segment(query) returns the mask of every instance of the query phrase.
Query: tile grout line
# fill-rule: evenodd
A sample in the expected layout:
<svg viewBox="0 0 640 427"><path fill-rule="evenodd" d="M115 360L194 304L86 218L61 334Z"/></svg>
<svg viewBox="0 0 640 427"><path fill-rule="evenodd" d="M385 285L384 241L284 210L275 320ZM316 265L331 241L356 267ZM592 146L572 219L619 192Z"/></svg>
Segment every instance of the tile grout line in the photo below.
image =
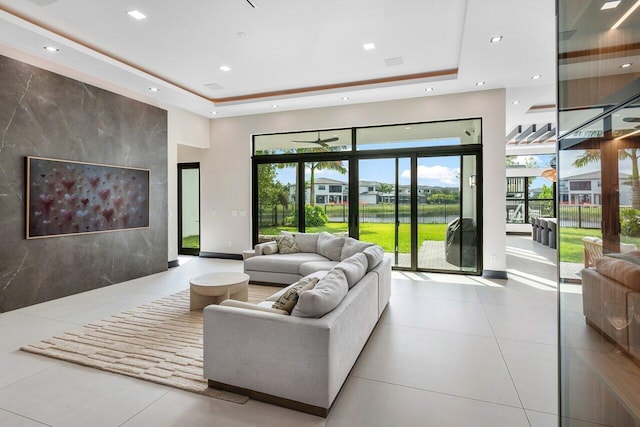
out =
<svg viewBox="0 0 640 427"><path fill-rule="evenodd" d="M523 407L516 406L475 398L448 393L440 391L399 384L391 382L368 378L356 375L349 375L351 377L374 382L405 388L413 390L420 391L442 395L452 397L493 405L510 408L517 409L521 409L524 411Z"/></svg>
<svg viewBox="0 0 640 427"><path fill-rule="evenodd" d="M53 427L52 425L39 421L33 418L28 417L12 411L7 409L3 408L0 407L0 410L21 417L29 420L35 422L44 426Z"/></svg>
<svg viewBox="0 0 640 427"><path fill-rule="evenodd" d="M119 425L119 427L124 427L127 423L140 414L154 404L171 392L173 390L167 390L167 391L144 407L130 417L125 420L124 422Z"/></svg>
<svg viewBox="0 0 640 427"><path fill-rule="evenodd" d="M506 368L517 396L526 419L530 427L532 427L531 421L522 401L522 399L519 392L508 365L497 337L496 337L494 328L487 314L483 302L482 304L482 308L493 334L493 337L497 346L503 361L505 368Z"/></svg>

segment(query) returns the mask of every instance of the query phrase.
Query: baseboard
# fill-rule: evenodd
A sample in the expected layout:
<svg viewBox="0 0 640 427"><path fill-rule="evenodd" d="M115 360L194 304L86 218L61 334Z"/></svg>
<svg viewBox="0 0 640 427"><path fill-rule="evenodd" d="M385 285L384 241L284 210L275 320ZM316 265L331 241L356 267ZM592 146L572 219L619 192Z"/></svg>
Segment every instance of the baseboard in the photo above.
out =
<svg viewBox="0 0 640 427"><path fill-rule="evenodd" d="M321 417L327 418L331 408L324 408L268 394L245 388L235 386L211 380L208 380L208 386L217 389L247 396L253 399L298 411L307 413Z"/></svg>
<svg viewBox="0 0 640 427"><path fill-rule="evenodd" d="M243 260L243 258L241 254L220 253L214 252L207 252L201 251L199 255L200 257L211 258L228 259L239 260Z"/></svg>
<svg viewBox="0 0 640 427"><path fill-rule="evenodd" d="M482 277L493 279L508 279L507 272L505 271L487 270L483 270Z"/></svg>
<svg viewBox="0 0 640 427"><path fill-rule="evenodd" d="M506 234L509 235L516 235L531 236L532 232L530 231L507 231Z"/></svg>
<svg viewBox="0 0 640 427"><path fill-rule="evenodd" d="M168 268L172 268L180 266L179 265L179 261L177 260L170 260L172 261L168 261Z"/></svg>

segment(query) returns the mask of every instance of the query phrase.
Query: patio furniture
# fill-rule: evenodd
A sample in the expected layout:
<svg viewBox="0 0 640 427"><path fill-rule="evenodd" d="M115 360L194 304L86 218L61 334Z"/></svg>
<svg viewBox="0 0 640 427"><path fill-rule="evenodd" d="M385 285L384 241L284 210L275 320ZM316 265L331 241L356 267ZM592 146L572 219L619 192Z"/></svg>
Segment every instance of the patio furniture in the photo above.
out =
<svg viewBox="0 0 640 427"><path fill-rule="evenodd" d="M556 249L557 247L557 219L555 218L550 218L547 220L548 230L548 243L550 248L552 249Z"/></svg>
<svg viewBox="0 0 640 427"><path fill-rule="evenodd" d="M538 219L537 217L533 217L531 218L532 232L532 237L533 241L539 241L539 224Z"/></svg>
<svg viewBox="0 0 640 427"><path fill-rule="evenodd" d="M539 242L544 245L548 246L549 244L549 237L548 220L545 218L540 218L538 219L539 223Z"/></svg>
<svg viewBox="0 0 640 427"><path fill-rule="evenodd" d="M594 236L584 236L582 240L584 248L584 262L585 268L590 267L594 267L596 259L603 256L603 248L602 239ZM634 251L638 249L635 244L620 243L620 253L624 253Z"/></svg>

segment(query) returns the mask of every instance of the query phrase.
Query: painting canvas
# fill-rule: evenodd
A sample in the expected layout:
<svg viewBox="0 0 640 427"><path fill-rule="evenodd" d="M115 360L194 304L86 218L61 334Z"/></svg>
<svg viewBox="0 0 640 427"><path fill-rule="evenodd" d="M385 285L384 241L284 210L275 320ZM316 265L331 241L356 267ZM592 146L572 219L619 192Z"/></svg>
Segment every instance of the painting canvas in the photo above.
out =
<svg viewBox="0 0 640 427"><path fill-rule="evenodd" d="M149 170L34 157L27 157L27 238L38 238L73 234L101 232L149 227Z"/></svg>

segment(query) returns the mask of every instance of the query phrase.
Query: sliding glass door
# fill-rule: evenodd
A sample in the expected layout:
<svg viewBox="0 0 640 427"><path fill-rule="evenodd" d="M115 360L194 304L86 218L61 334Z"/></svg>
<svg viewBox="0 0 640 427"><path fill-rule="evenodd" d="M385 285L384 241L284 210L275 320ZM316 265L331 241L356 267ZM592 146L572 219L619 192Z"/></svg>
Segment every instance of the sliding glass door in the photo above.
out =
<svg viewBox="0 0 640 427"><path fill-rule="evenodd" d="M481 274L481 187L482 123L480 119L462 119L449 121L263 135L254 135L254 198L253 213L255 242L270 238L282 230L331 233L351 236L380 245L396 269Z"/></svg>

